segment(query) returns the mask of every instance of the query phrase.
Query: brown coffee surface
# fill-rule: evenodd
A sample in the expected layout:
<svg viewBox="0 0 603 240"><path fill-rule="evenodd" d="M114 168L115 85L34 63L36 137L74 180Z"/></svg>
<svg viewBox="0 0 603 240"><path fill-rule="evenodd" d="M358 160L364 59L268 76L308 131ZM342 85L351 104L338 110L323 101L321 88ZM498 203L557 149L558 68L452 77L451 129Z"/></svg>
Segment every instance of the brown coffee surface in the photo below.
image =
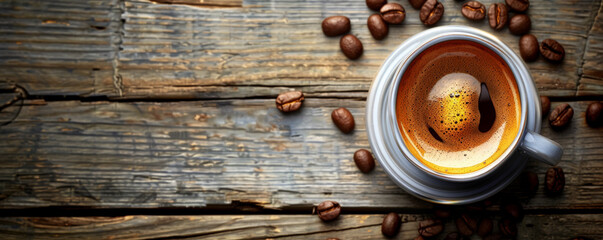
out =
<svg viewBox="0 0 603 240"><path fill-rule="evenodd" d="M434 171L450 174L460 174L474 172L487 166L502 155L513 142L520 127L521 106L518 88L512 72L503 59L490 49L475 42L464 40L452 40L439 43L426 49L411 62L402 77L398 92L396 106L396 114L402 138L412 154L422 163ZM483 95L480 104L480 94L488 94L494 111L484 111ZM487 131L480 131L480 121L489 121Z"/></svg>

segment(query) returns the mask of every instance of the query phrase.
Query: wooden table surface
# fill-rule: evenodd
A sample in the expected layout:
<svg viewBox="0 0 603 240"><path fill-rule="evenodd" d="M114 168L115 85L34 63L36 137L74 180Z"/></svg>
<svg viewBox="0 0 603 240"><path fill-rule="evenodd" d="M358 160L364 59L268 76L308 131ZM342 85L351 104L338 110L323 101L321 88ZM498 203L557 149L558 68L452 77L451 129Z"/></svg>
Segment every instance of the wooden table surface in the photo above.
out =
<svg viewBox="0 0 603 240"><path fill-rule="evenodd" d="M431 217L433 205L411 196L392 183L379 165L369 174L359 173L351 157L358 148L369 148L365 127L365 101L369 87L383 60L405 39L427 28L420 23L418 13L406 0L398 0L407 10L405 23L390 27L389 37L379 42L371 38L365 23L371 13L363 1L289 0L160 0L92 0L18 1L0 0L0 225L0 239L74 239L91 238L118 239L201 238L205 239L272 238L305 239L381 239L380 224L385 213L393 211L402 214L404 224L397 239L415 239L418 221ZM603 239L603 128L587 127L584 112L590 101L603 100L603 7L601 0L532 0L528 13L532 20L532 32L541 40L552 37L564 45L567 54L562 64L551 64L541 59L528 65L540 94L550 96L554 106L568 102L576 111L569 128L555 132L543 121L542 134L562 144L565 151L560 165L566 173L566 188L560 197L545 196L542 184L547 165L531 160L527 168L538 174L541 184L535 196L516 195L528 214L518 226L520 239L567 239L577 236ZM360 59L350 62L339 50L339 37L324 37L320 27L321 20L330 15L346 15L352 20L352 32L363 42L365 51ZM443 1L446 11L439 25L463 24L493 33L517 52L519 38L507 30L493 31L486 21L472 23L460 15L461 1ZM277 93L301 89L307 96L301 111L284 115L273 106ZM341 202L344 214L336 222L322 223L312 212L312 207L327 199ZM335 128L330 119L331 110L344 106L354 114L357 125L353 134L344 135ZM500 195L511 196L517 193L516 181ZM483 213L498 217L498 201ZM445 232L455 231L454 222L446 221ZM498 1L484 0L485 5Z"/></svg>

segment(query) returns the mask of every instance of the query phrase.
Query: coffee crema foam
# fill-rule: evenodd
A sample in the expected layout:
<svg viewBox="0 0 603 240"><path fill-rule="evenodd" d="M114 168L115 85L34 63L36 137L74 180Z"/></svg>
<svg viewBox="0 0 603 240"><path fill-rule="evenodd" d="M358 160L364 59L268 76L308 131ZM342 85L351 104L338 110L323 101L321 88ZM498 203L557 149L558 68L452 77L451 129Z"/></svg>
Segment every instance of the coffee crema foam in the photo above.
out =
<svg viewBox="0 0 603 240"><path fill-rule="evenodd" d="M452 40L437 44L424 50L412 61L403 75L398 90L396 105L396 113L402 137L410 152L422 163L434 171L450 174L460 174L474 172L487 166L500 157L514 141L520 127L521 107L518 88L513 74L503 59L491 50L475 42L464 40Z"/></svg>

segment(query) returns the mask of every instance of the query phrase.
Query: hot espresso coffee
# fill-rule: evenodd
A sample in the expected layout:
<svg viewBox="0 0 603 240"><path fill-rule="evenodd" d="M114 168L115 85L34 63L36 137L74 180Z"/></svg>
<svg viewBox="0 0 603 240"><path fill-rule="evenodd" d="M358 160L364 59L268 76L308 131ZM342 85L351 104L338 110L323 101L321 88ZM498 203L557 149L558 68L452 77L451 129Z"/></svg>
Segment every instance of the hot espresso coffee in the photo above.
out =
<svg viewBox="0 0 603 240"><path fill-rule="evenodd" d="M521 105L519 92L513 73L503 59L494 52L481 44L466 40L451 40L436 44L424 50L409 65L401 79L396 100L396 116L403 141L411 153L424 165L437 172L449 174L460 174L474 172L487 166L500 157L514 141L520 128L521 114Z"/></svg>

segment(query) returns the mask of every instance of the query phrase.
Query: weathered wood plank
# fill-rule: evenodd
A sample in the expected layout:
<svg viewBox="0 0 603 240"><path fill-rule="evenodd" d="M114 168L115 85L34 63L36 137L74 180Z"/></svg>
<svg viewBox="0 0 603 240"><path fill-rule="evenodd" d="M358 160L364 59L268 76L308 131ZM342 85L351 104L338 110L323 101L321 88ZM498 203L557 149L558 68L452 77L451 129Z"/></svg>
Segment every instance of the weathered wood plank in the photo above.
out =
<svg viewBox="0 0 603 240"><path fill-rule="evenodd" d="M242 7L243 0L150 0L150 1L158 3L169 4L179 4L195 6L208 7Z"/></svg>
<svg viewBox="0 0 603 240"><path fill-rule="evenodd" d="M0 84L17 84L26 89L30 95L79 95L84 96L107 95L119 94L113 84L114 64L117 59L118 45L120 41L121 10L117 0L106 1L98 0L63 0L61 1L0 1L0 60Z"/></svg>
<svg viewBox="0 0 603 240"><path fill-rule="evenodd" d="M0 127L0 165L0 208L13 208L55 206L80 206L100 208L202 207L212 204L224 205L242 202L268 208L284 209L290 207L310 208L312 204L328 199L336 200L349 207L404 208L425 209L430 205L407 194L392 183L379 166L371 174L362 174L356 168L352 159L353 152L360 148L368 148L364 115L364 101L308 98L300 112L282 115L275 107L273 99L169 102L88 102L66 101L26 104L17 119L9 125ZM594 129L586 126L583 112L588 102L571 102L576 112L571 127L557 133L544 124L543 134L564 145L565 153L560 164L565 170L567 183L564 195L556 198L545 197L542 186L526 208L531 209L553 208L558 209L603 208L603 150L603 128ZM330 112L340 106L345 106L355 115L357 127L353 134L344 135L331 123ZM531 160L529 167L538 173L542 181L547 166Z"/></svg>
<svg viewBox="0 0 603 240"><path fill-rule="evenodd" d="M603 1L599 7L599 9L587 39L587 43L584 55L584 60L581 79L579 83L577 95L599 95L603 94L603 20Z"/></svg>
<svg viewBox="0 0 603 240"><path fill-rule="evenodd" d="M5 70L0 73L0 84L18 84L34 95L60 95L102 96L130 98L201 99L262 97L272 96L290 87L300 88L310 96L364 98L381 63L391 51L406 38L426 29L419 21L418 12L403 1L408 14L407 20L401 26L392 26L389 37L382 41L372 39L365 25L367 17L372 13L362 1L282 1L252 0L244 1L242 8L201 8L175 4L158 4L143 0L126 0L123 9L119 0L106 1L90 0L84 1L64 0L41 3L37 1L0 1L0 65ZM541 59L529 65L540 92L552 96L576 96L580 78L580 94L600 95L598 80L601 76L598 62L602 51L599 31L590 29L600 7L600 0L554 1L537 0L532 2L529 14L532 18L533 32L541 39L552 37L558 40L566 47L567 56L563 64L557 65L550 64ZM321 33L320 24L323 17L340 14L350 17L353 25L352 32L364 42L365 54L359 61L349 61L340 52L337 38L327 38ZM517 51L518 38L505 30L497 32L490 29L486 21L473 23L460 16L460 2L444 1L446 13L440 25L460 24L480 28L495 34ZM585 53L585 46L590 35L589 51ZM587 59L582 73L583 56ZM217 1L203 1L212 4ZM224 2L230 4L238 0Z"/></svg>
<svg viewBox="0 0 603 240"><path fill-rule="evenodd" d="M298 87L310 96L364 97L381 63L391 51L405 39L414 34L427 29L419 22L418 12L403 1L408 15L404 24L391 27L389 36L383 41L373 40L366 26L366 18L372 13L362 1L345 2L339 1L245 1L244 6L254 6L241 9L222 9L214 11L203 11L185 6L166 6L149 4L144 0L126 2L123 49L120 53L120 72L122 77L125 97L146 98L232 98L275 95L287 87ZM601 1L588 0L567 2L559 1L532 1L529 13L533 23L533 33L541 39L554 38L564 44L567 54L564 63L559 65L550 64L542 59L528 65L542 94L553 96L575 96L584 53L585 39ZM340 52L337 38L327 38L321 32L320 23L324 17L337 14L346 15L352 20L352 32L363 41L365 52L363 57L356 61L347 60ZM461 16L459 9L462 3L451 1L443 1L447 11L440 25L459 24L473 26L495 34L517 51L519 37L511 35L507 30L496 32L488 27L487 21L473 23ZM591 48L591 54L600 54L601 48Z"/></svg>
<svg viewBox="0 0 603 240"><path fill-rule="evenodd" d="M198 216L132 216L110 217L59 217L55 218L37 217L0 217L0 236L4 239L165 239L175 238L183 239L324 239L336 237L340 239L386 239L381 233L381 223L384 215L342 215L338 220L328 223L321 222L317 217L309 215L220 215ZM553 215L527 215L518 226L518 239L571 239L578 236L599 239L603 234L603 214L577 214ZM418 234L418 222L431 216L425 215L411 215L403 214L401 232L393 239L414 239ZM443 233L437 239L442 239L447 233L455 231L456 228L452 220L447 220ZM499 232L498 227L494 226L494 235ZM474 234L474 239L480 238Z"/></svg>

